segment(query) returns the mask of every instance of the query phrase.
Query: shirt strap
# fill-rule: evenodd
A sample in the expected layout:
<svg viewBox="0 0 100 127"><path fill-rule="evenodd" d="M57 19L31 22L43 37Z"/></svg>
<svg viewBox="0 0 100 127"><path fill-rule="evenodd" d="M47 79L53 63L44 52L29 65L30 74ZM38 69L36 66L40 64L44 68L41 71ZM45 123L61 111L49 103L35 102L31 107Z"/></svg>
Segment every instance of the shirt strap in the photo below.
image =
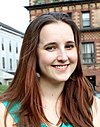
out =
<svg viewBox="0 0 100 127"><path fill-rule="evenodd" d="M18 114L17 114L20 108L20 104L17 102L18 103L14 102L10 108L9 111L9 113L14 120L15 123L18 123L19 121L19 119ZM9 106L9 102L8 101L4 101L2 102L6 108Z"/></svg>

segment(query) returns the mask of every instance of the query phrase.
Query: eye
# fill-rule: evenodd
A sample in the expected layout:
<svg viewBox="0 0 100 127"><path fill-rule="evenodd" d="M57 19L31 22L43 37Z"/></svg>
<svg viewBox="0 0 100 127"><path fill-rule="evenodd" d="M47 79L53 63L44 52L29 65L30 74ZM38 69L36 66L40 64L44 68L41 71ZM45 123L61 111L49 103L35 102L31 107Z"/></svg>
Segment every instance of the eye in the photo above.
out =
<svg viewBox="0 0 100 127"><path fill-rule="evenodd" d="M75 45L73 44L69 44L64 47L67 49L71 49L75 47Z"/></svg>
<svg viewBox="0 0 100 127"><path fill-rule="evenodd" d="M56 50L57 47L55 46L48 46L44 49L51 52Z"/></svg>

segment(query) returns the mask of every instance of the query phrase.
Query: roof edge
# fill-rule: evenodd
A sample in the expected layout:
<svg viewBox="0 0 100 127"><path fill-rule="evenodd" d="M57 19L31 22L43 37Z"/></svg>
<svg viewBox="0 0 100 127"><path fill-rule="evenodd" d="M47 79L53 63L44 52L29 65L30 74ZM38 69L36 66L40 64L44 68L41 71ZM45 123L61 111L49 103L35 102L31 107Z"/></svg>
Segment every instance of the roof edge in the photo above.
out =
<svg viewBox="0 0 100 127"><path fill-rule="evenodd" d="M30 10L42 9L45 8L49 8L52 7L50 8L56 7L68 5L74 5L79 3L80 4L85 3L89 3L90 2L91 3L96 2L100 2L100 0L87 0L89 1L83 0L76 0L72 1L66 1L56 2L44 4L37 4L39 5L34 4L36 5L24 6L27 10L31 11Z"/></svg>

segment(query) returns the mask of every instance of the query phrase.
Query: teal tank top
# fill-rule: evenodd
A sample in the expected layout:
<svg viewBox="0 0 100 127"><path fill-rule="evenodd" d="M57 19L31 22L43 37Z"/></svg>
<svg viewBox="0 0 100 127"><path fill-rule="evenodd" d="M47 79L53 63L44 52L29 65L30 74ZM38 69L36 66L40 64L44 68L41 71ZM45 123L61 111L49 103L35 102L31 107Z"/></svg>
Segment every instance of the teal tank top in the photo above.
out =
<svg viewBox="0 0 100 127"><path fill-rule="evenodd" d="M14 113L17 112L20 108L21 107L19 103L14 102L9 111L9 112L13 119L15 123L18 123L19 119L19 116L18 118L17 114ZM68 123L66 126L64 123L59 127L74 127L72 125ZM9 102L7 101L3 101L4 106L7 108L9 104ZM49 127L44 124L41 124L41 127Z"/></svg>

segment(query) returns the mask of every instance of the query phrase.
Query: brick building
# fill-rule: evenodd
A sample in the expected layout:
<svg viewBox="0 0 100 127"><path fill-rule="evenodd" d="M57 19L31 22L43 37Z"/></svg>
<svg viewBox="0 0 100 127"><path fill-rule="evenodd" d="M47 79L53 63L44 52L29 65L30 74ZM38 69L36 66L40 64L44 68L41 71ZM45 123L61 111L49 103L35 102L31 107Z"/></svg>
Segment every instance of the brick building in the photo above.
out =
<svg viewBox="0 0 100 127"><path fill-rule="evenodd" d="M92 83L96 91L100 91L100 0L29 0L29 6L26 6L26 9L29 10L30 18L31 21L35 19L34 18L42 13L49 12L57 11L61 11L69 14L74 21L75 21L81 32L81 53L82 65L84 73L87 77Z"/></svg>

